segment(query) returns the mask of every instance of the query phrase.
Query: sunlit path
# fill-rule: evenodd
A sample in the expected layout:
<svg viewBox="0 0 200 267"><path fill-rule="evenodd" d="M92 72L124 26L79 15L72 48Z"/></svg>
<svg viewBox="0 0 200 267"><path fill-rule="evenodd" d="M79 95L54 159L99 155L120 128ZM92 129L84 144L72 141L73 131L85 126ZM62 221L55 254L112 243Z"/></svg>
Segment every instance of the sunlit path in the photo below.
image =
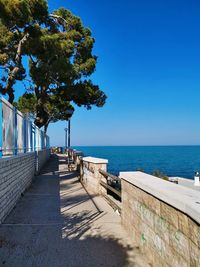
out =
<svg viewBox="0 0 200 267"><path fill-rule="evenodd" d="M37 177L30 188L20 200L15 208L0 227L0 240L1 266L19 266L21 267L36 266L48 267L67 266L146 266L139 254L138 249L133 247L121 225L121 219L101 197L94 195L90 197L78 181L77 172L67 172L66 158L62 156L54 156L45 167L41 175Z"/></svg>

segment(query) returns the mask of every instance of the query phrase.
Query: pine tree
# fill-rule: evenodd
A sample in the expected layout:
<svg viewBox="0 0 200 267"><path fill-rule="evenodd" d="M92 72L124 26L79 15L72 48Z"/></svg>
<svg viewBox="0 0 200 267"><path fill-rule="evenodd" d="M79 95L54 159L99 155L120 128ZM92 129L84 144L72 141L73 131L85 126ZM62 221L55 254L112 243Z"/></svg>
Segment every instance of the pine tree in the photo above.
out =
<svg viewBox="0 0 200 267"><path fill-rule="evenodd" d="M29 90L36 100L35 109L36 116L35 121L36 125L40 127L47 125L50 121L65 118L68 109L73 110L72 101L79 106L84 106L89 109L94 105L101 107L105 104L106 96L97 85L94 85L88 77L95 71L97 58L92 52L93 46L95 41L89 28L85 28L80 18L74 15L68 10L64 8L60 8L51 14L48 10L48 6L46 0L0 0L0 61L1 73L0 92L4 95L8 95L10 104L14 102L15 85L17 81L24 81L28 76L29 80ZM24 66L25 58L29 59L29 66L27 70ZM27 102L27 92L24 97Z"/></svg>

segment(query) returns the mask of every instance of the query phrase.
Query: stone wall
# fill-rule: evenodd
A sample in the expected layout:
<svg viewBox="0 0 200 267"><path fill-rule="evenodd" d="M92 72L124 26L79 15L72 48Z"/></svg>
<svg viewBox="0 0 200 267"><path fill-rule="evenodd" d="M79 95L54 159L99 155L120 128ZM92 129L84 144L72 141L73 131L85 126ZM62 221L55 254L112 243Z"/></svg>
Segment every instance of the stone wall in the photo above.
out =
<svg viewBox="0 0 200 267"><path fill-rule="evenodd" d="M85 187L89 190L89 192L97 194L106 194L107 190L100 185L100 183L101 181L106 182L106 178L102 175L99 172L100 169L104 171L107 171L107 166L108 160L101 159L90 157L84 157L82 158L80 174L81 178L81 181Z"/></svg>
<svg viewBox="0 0 200 267"><path fill-rule="evenodd" d="M0 159L0 224L8 214L12 210L20 196L31 183L35 172L35 153L28 153L26 154L10 158Z"/></svg>
<svg viewBox="0 0 200 267"><path fill-rule="evenodd" d="M82 159L84 155L83 152L74 150L72 152L72 158L75 165L76 170L80 172L81 163L81 159Z"/></svg>
<svg viewBox="0 0 200 267"><path fill-rule="evenodd" d="M0 224L13 208L16 204L21 195L30 185L37 170L37 166L42 167L50 155L50 150L43 150L45 151L40 151L36 153L34 152L24 154L12 157L0 159Z"/></svg>
<svg viewBox="0 0 200 267"><path fill-rule="evenodd" d="M38 173L39 175L40 171L44 165L48 160L50 157L50 149L42 149L44 150L36 151L35 154L35 167L36 165L35 169L37 175Z"/></svg>
<svg viewBox="0 0 200 267"><path fill-rule="evenodd" d="M200 196L199 192L166 181L138 172L132 173L121 173L120 176L122 179L122 222L132 238L142 250L153 267L200 267L200 227L199 223L200 207Z"/></svg>

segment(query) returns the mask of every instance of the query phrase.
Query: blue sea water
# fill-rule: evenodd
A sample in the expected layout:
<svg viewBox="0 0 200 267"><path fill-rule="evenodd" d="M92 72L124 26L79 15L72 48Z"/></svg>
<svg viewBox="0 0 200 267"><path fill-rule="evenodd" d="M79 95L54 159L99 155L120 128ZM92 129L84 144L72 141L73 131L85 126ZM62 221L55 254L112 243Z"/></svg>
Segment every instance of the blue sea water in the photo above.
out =
<svg viewBox="0 0 200 267"><path fill-rule="evenodd" d="M85 156L90 156L108 159L109 162L108 167L108 171L113 174L118 175L120 171L133 171L141 169L147 173L151 173L155 170L159 170L168 176L178 176L193 179L195 171L200 171L200 146L88 146L74 147L74 148L83 152Z"/></svg>

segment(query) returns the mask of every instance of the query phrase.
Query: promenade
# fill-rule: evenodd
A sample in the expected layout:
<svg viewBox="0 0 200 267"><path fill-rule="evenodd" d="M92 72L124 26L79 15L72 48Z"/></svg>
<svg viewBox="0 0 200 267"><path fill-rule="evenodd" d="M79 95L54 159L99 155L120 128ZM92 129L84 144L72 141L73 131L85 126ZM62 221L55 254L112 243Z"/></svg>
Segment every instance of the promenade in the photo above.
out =
<svg viewBox="0 0 200 267"><path fill-rule="evenodd" d="M105 201L102 197L88 194L78 180L78 173L68 171L65 156L53 156L42 171L41 175L37 176L31 186L20 199L15 208L0 227L0 266L13 267L40 267L91 266L139 266L143 267L148 266L144 262L137 248L133 246L127 234L121 226L121 219Z"/></svg>

